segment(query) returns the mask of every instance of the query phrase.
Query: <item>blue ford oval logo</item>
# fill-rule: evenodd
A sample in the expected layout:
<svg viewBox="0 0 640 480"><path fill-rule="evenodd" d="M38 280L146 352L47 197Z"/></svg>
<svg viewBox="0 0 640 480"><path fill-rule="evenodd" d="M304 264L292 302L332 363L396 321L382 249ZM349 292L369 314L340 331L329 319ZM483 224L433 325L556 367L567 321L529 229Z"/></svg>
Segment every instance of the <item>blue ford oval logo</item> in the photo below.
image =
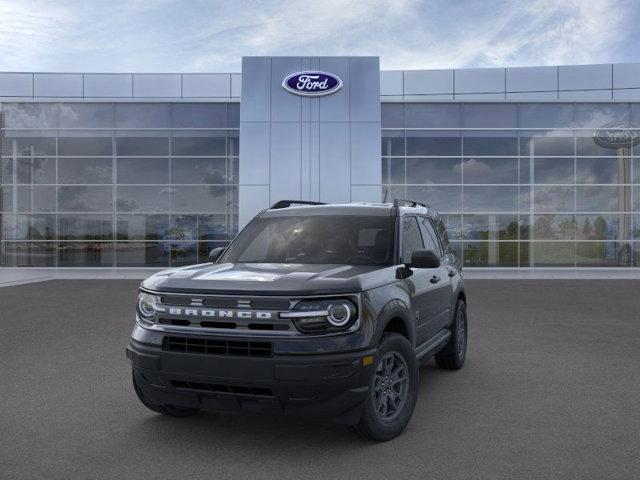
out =
<svg viewBox="0 0 640 480"><path fill-rule="evenodd" d="M330 73L318 71L304 71L290 74L284 79L282 84L283 88L293 94L305 96L321 96L330 94L339 90L343 84L342 80L338 77Z"/></svg>

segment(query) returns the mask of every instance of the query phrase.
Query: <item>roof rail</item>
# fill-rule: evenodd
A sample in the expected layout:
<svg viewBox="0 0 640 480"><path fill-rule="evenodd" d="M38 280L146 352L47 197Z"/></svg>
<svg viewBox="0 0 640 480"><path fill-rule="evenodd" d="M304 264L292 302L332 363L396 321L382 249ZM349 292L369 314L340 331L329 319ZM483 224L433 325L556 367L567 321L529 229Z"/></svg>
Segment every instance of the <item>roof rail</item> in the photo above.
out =
<svg viewBox="0 0 640 480"><path fill-rule="evenodd" d="M428 209L432 209L429 205L419 202L413 200L403 199L399 199L395 198L393 202L393 206L396 207L406 206L411 207L416 207L421 206Z"/></svg>
<svg viewBox="0 0 640 480"><path fill-rule="evenodd" d="M311 201L301 200L280 200L271 206L270 209L278 209L287 208L293 205L326 205L326 203L322 202Z"/></svg>

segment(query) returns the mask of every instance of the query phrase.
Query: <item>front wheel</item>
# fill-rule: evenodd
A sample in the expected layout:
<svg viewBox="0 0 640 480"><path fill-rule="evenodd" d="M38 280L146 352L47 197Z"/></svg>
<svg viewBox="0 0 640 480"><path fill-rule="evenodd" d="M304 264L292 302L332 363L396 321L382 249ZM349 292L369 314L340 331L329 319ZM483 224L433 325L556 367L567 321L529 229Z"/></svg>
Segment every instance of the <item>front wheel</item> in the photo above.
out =
<svg viewBox="0 0 640 480"><path fill-rule="evenodd" d="M365 402L362 416L358 424L354 426L355 431L367 438L377 441L387 441L399 435L406 427L413 413L419 389L419 380L418 363L412 346L406 338L397 334L386 334L382 340L376 358L377 364L370 380L369 394Z"/></svg>

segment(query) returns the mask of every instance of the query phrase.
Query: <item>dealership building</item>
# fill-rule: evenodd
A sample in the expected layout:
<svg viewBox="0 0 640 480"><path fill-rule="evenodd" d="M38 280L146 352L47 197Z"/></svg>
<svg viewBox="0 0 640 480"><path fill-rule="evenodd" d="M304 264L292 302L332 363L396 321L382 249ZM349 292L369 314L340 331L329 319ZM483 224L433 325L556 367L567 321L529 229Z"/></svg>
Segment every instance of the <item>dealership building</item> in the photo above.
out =
<svg viewBox="0 0 640 480"><path fill-rule="evenodd" d="M448 226L451 242L466 267L534 269L547 268L640 268L640 144L640 64L617 64L471 69L380 71L378 57L244 57L241 73L164 74L58 73L0 73L1 166L0 171L0 267L170 267L206 261L209 249L227 244L256 213L283 198L333 202L378 202L404 198L425 202L439 211ZM340 84L319 96L285 88L285 79L302 72L326 74Z"/></svg>

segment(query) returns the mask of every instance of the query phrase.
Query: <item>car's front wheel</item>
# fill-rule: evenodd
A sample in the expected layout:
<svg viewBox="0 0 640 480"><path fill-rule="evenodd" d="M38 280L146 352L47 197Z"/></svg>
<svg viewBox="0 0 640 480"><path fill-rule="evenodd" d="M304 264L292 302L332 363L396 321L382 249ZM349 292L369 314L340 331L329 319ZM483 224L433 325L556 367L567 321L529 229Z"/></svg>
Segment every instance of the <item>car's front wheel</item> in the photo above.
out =
<svg viewBox="0 0 640 480"><path fill-rule="evenodd" d="M399 435L406 427L413 413L419 389L419 378L418 363L412 346L406 338L397 334L385 334L376 355L376 367L370 380L369 394L365 403L362 416L358 424L354 426L355 431L367 438L377 441L387 441Z"/></svg>
<svg viewBox="0 0 640 480"><path fill-rule="evenodd" d="M186 417L196 414L201 410L198 408L192 408L169 405L161 405L150 403L145 396L139 384L135 373L132 373L132 379L135 392L141 403L149 409L155 412L172 417Z"/></svg>

